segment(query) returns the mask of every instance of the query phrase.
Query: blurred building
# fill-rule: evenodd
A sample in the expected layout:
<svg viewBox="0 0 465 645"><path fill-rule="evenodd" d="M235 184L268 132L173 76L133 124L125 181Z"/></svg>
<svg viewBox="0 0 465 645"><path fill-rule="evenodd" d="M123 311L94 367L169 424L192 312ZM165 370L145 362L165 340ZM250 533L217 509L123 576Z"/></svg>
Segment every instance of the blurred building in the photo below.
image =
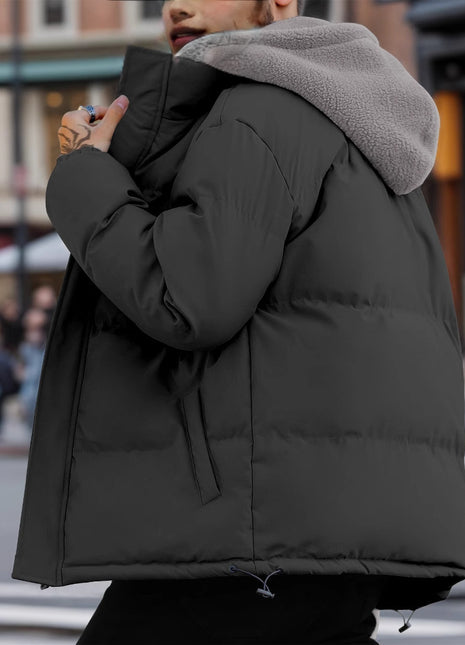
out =
<svg viewBox="0 0 465 645"><path fill-rule="evenodd" d="M57 133L64 112L77 109L79 104L109 104L114 99L126 45L131 43L164 48L159 41L163 31L160 18L162 2L113 0L0 0L0 121L9 126L0 129L0 173L0 248L14 243L17 212L13 188L13 113L12 84L13 77L12 46L13 35L12 2L18 3L20 15L22 110L20 117L22 143L21 148L26 169L26 191L25 208L28 240L33 240L53 230L45 209L44 191L49 176L60 153ZM48 273L30 273L29 290L45 280L59 287L64 271ZM15 291L15 277L10 273L0 273L0 299L4 293Z"/></svg>
<svg viewBox="0 0 465 645"><path fill-rule="evenodd" d="M21 79L23 87L22 146L27 172L26 214L29 238L33 239L53 230L45 210L44 189L60 152L57 135L63 113L89 103L109 105L115 97L126 45L133 44L170 51L165 39L161 17L162 0L0 0L0 121L5 124L12 123L11 83L12 79L11 45L12 41L11 2L19 3L22 52ZM348 21L362 23L375 33L381 45L399 59L411 74L425 85L440 106L442 137L437 167L426 180L424 189L447 259L458 314L462 329L464 319L462 301L463 261L461 224L463 217L460 195L462 184L461 159L462 137L460 128L462 91L454 86L453 97L438 92L451 88L435 81L441 76L431 50L440 46L433 36L428 55L424 55L423 40L420 23L435 24L437 13L409 18L410 12L429 6L449 7L453 4L465 5L465 0L308 0L306 14L335 22ZM12 189L12 128L4 127L0 133L0 195L0 248L13 242L16 210ZM444 73L450 80L461 78L453 46ZM463 39L463 30L457 29L454 44ZM449 15L449 26L455 22ZM61 272L55 279L61 280Z"/></svg>
<svg viewBox="0 0 465 645"><path fill-rule="evenodd" d="M341 20L361 23L370 29L377 37L381 46L398 58L409 72L422 84L435 100L440 116L441 126L435 166L425 182L423 188L445 255L464 349L465 322L464 301L464 217L465 213L463 168L464 128L463 98L465 91L465 0L342 0L343 10ZM308 0L307 14L313 16L313 7L325 4L323 0Z"/></svg>

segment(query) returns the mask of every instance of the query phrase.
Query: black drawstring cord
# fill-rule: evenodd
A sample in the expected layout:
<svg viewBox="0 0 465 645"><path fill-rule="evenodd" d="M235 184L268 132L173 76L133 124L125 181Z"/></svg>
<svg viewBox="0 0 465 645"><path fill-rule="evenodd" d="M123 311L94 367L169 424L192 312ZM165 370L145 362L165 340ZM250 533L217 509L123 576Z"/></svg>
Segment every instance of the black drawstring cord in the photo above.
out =
<svg viewBox="0 0 465 645"><path fill-rule="evenodd" d="M271 592L267 584L267 580L273 575L277 573L282 572L282 569L278 568L267 576L263 582L263 579L250 572L243 570L239 568L234 565L231 565L230 568L231 571L235 572L239 571L252 576L259 580L263 583L263 588L257 588L256 593L266 598L272 598L276 595Z"/></svg>
<svg viewBox="0 0 465 645"><path fill-rule="evenodd" d="M416 610L417 609L413 610L408 619L407 622L406 622L404 617L399 610L395 609L394 611L401 614L404 621L404 624L398 631L401 633L405 631L409 628L411 627L410 620L413 615L413 612L414 614Z"/></svg>

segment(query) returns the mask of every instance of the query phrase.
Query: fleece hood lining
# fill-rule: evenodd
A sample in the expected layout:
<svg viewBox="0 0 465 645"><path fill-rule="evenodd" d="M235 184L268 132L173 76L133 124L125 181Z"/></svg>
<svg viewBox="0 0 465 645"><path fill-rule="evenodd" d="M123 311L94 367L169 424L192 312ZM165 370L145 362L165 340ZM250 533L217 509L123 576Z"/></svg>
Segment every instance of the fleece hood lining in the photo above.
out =
<svg viewBox="0 0 465 645"><path fill-rule="evenodd" d="M408 193L421 185L433 168L437 150L440 122L438 110L432 97L393 55L381 47L375 34L363 25L349 22L335 23L321 19L304 16L297 16L257 28L226 31L207 34L189 42L174 57L186 58L209 65L218 70L256 81L270 83L291 90L319 109L344 132L367 158L389 187L397 194Z"/></svg>

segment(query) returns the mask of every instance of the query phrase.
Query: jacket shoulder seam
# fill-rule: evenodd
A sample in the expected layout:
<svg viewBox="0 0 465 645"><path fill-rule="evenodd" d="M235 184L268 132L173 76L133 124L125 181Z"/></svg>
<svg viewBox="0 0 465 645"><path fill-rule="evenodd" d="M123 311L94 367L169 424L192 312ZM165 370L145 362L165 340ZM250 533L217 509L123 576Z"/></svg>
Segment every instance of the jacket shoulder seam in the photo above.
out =
<svg viewBox="0 0 465 645"><path fill-rule="evenodd" d="M238 118L233 119L243 125L247 126L256 136L267 148L273 157L280 173L286 186L289 195L293 203L295 203L294 197L290 189L288 181L275 154L273 150L267 142L261 137L253 126L249 123Z"/></svg>
<svg viewBox="0 0 465 645"><path fill-rule="evenodd" d="M239 118L232 118L227 121L223 121L222 117L223 115L223 108L220 114L218 123L208 125L206 129L214 128L219 127L227 123L236 122L249 128L253 133L261 142L268 150L271 154L275 162L279 172L283 180L287 190L289 197L295 205L295 200L293 195L290 189L288 181L274 152L267 142L259 135L254 127L249 123Z"/></svg>

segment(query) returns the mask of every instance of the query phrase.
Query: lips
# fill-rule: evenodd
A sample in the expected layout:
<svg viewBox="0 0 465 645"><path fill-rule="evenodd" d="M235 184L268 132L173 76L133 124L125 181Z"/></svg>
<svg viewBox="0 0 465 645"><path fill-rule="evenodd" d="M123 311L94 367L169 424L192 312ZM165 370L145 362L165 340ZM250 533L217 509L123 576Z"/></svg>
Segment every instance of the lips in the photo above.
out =
<svg viewBox="0 0 465 645"><path fill-rule="evenodd" d="M177 49L179 49L189 42L200 37L206 33L205 31L201 31L191 32L188 29L184 32L179 31L179 34L173 34L172 37L173 46Z"/></svg>
<svg viewBox="0 0 465 645"><path fill-rule="evenodd" d="M184 35L186 36L181 35L174 38L174 44L180 47L184 46L186 43L191 41L199 37L202 34L192 34L188 35Z"/></svg>

